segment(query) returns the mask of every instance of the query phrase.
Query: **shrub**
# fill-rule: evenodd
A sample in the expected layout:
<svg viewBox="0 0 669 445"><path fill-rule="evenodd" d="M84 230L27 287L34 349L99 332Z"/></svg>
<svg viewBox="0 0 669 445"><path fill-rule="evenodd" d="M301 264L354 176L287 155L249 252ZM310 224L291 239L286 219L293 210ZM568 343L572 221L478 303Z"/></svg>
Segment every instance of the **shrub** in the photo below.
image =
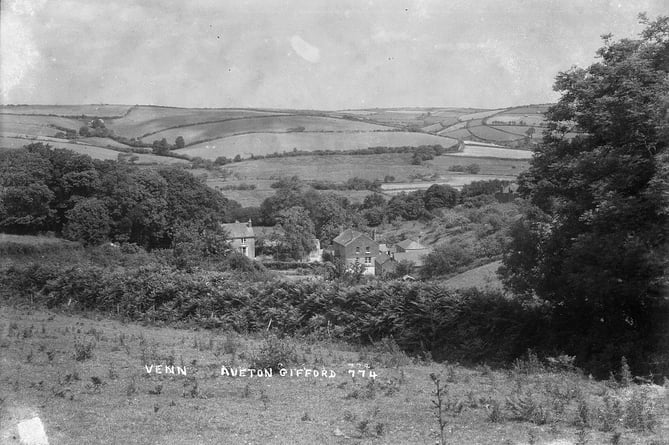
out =
<svg viewBox="0 0 669 445"><path fill-rule="evenodd" d="M95 347L95 343L81 340L75 340L74 349L74 354L73 356L76 361L84 361L92 357L92 352Z"/></svg>
<svg viewBox="0 0 669 445"><path fill-rule="evenodd" d="M462 245L454 244L442 244L433 251L428 254L425 258L421 273L426 278L430 278L455 272L458 268L471 262L474 258L473 254Z"/></svg>
<svg viewBox="0 0 669 445"><path fill-rule="evenodd" d="M649 431L653 429L657 423L657 421L652 400L649 396L647 388L643 386L637 386L633 388L630 398L626 403L623 423L625 427L635 429L641 431Z"/></svg>
<svg viewBox="0 0 669 445"><path fill-rule="evenodd" d="M298 357L296 347L292 341L288 339L282 339L274 335L269 335L265 340L258 353L252 357L250 367L257 369L271 369L276 372L281 368L298 362Z"/></svg>

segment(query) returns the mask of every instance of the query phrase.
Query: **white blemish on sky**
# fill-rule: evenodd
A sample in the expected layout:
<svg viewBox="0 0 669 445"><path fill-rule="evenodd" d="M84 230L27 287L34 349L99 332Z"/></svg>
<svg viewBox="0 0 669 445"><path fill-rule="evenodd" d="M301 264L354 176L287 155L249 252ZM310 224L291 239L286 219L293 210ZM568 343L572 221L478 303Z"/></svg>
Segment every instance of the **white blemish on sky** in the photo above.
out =
<svg viewBox="0 0 669 445"><path fill-rule="evenodd" d="M290 42L293 49L296 53L304 59L312 63L317 63L320 59L320 50L316 47L307 42L298 35L291 36Z"/></svg>

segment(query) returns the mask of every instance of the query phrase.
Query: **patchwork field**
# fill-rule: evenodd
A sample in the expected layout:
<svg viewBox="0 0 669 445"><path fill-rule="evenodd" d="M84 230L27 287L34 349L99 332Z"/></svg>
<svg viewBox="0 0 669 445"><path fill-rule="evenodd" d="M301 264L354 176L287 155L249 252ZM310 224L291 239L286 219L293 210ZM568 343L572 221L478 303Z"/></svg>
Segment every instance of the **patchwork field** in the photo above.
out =
<svg viewBox="0 0 669 445"><path fill-rule="evenodd" d="M129 151L127 139L138 138L148 145L163 138L173 146L178 136L184 137L186 147L175 151L186 156L214 160L220 156L250 158L254 156L294 151L339 150L357 150L375 146L398 147L416 147L423 145L457 146L463 140L487 141L503 146L536 143L541 139L543 114L548 105L538 105L489 110L462 108L412 108L330 111L255 109L191 109L155 106L95 105L69 106L24 105L0 107L0 144L5 148L18 148L30 142L45 142L57 147L67 148L102 159L116 159L119 152ZM119 139L74 136L72 140L57 139L54 135L66 129L77 131L96 117L103 117L105 126ZM469 147L453 156L529 159L527 152L496 150ZM377 178L387 176L411 176L403 157L401 164L390 168L389 174L372 169ZM138 155L137 163L170 163L183 161L150 155ZM530 139L525 133L531 128L537 128ZM354 172L361 170L353 165ZM339 170L336 175L346 174Z"/></svg>
<svg viewBox="0 0 669 445"><path fill-rule="evenodd" d="M494 178L512 180L529 165L526 159L505 159L450 156L438 156L420 165L411 165L411 154L382 154L361 156L363 155L302 156L274 158L240 162L224 165L224 175L214 171L194 170L194 174L206 174L208 186L219 190L227 197L235 200L246 206L257 206L266 198L274 194L276 190L269 186L279 178L295 176L306 181L328 181L341 183L356 177L372 181L377 180L382 181L388 176L393 176L393 182L404 183L407 189L427 188L435 182L451 184L458 187L473 181ZM354 202L361 202L370 191L327 191L345 196ZM454 172L449 168L476 163L480 167L480 173L476 175ZM254 185L254 190L231 190L227 189L241 184Z"/></svg>

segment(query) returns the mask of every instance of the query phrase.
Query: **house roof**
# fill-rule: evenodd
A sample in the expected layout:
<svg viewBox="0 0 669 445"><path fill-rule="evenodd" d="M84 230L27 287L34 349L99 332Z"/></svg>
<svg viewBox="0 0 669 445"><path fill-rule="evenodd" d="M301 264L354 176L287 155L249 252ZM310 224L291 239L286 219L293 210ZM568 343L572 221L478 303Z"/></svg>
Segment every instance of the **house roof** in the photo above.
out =
<svg viewBox="0 0 669 445"><path fill-rule="evenodd" d="M397 244L400 247L405 250L423 250L427 248L416 241L410 240L407 239Z"/></svg>
<svg viewBox="0 0 669 445"><path fill-rule="evenodd" d="M253 229L250 225L250 223L242 223L237 222L233 223L222 223L221 226L225 229L228 234L230 238L251 238L255 237Z"/></svg>
<svg viewBox="0 0 669 445"><path fill-rule="evenodd" d="M380 254L375 257L375 262L379 265L383 265L388 262L393 260L392 258L384 253L378 253Z"/></svg>
<svg viewBox="0 0 669 445"><path fill-rule="evenodd" d="M351 229L347 229L339 235L333 239L333 243L336 243L345 246L349 244L353 241L362 236L363 236L371 240L371 238L361 232Z"/></svg>
<svg viewBox="0 0 669 445"><path fill-rule="evenodd" d="M383 243L381 244L379 244L379 251L384 252L390 252L394 253L396 251L396 247L394 245L392 246L388 246L387 244Z"/></svg>

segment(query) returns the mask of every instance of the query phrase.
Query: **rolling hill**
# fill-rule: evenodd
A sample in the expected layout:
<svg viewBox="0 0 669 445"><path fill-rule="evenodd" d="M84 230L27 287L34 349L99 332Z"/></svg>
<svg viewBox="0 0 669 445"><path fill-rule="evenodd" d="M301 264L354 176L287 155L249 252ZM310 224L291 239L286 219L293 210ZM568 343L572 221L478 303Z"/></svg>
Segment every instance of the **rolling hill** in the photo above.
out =
<svg viewBox="0 0 669 445"><path fill-rule="evenodd" d="M537 141L541 137L547 105L535 105L488 110L464 108L404 108L330 111L255 109L193 109L153 106L103 105L2 105L0 109L0 140L5 148L17 147L22 140L41 141L56 145L72 147L83 153L88 146L93 157L111 158L110 154L94 147L108 150L150 153L152 142L164 139L174 148L175 139L181 135L186 145L174 152L189 157L196 156L209 159L240 154L242 158L284 151L357 150L375 146L412 147L423 145L439 145L453 147L462 141L493 143L509 149ZM89 126L95 118L101 118L112 137L82 137L77 134L81 127Z"/></svg>
<svg viewBox="0 0 669 445"><path fill-rule="evenodd" d="M202 170L211 186L219 188L247 205L256 205L273 191L266 182L277 175L295 174L306 180L328 179L337 182L357 177L373 180L383 180L388 177L410 189L420 189L431 183L446 183L458 187L470 182L492 176L510 180L526 168L532 153L530 149L541 137L545 126L543 114L549 105L538 105L493 109L452 108L404 108L347 110L333 111L223 108L217 109L198 109L137 105L0 105L0 149L15 149L34 142L41 142L101 159L117 159L144 165L159 165L169 163L190 163L195 167L222 157L238 160L215 170ZM412 165L412 149L426 145L439 145L452 150L420 165ZM458 167L472 164L480 167L479 176L458 171ZM357 155L371 147L387 147L386 152L372 152L365 156ZM161 142L166 153L154 154L154 144ZM252 190L234 188L248 183L257 186ZM83 126L92 134L85 137L80 135ZM177 138L184 143L177 148ZM356 156L346 154L354 149ZM362 199L362 194L351 199Z"/></svg>

